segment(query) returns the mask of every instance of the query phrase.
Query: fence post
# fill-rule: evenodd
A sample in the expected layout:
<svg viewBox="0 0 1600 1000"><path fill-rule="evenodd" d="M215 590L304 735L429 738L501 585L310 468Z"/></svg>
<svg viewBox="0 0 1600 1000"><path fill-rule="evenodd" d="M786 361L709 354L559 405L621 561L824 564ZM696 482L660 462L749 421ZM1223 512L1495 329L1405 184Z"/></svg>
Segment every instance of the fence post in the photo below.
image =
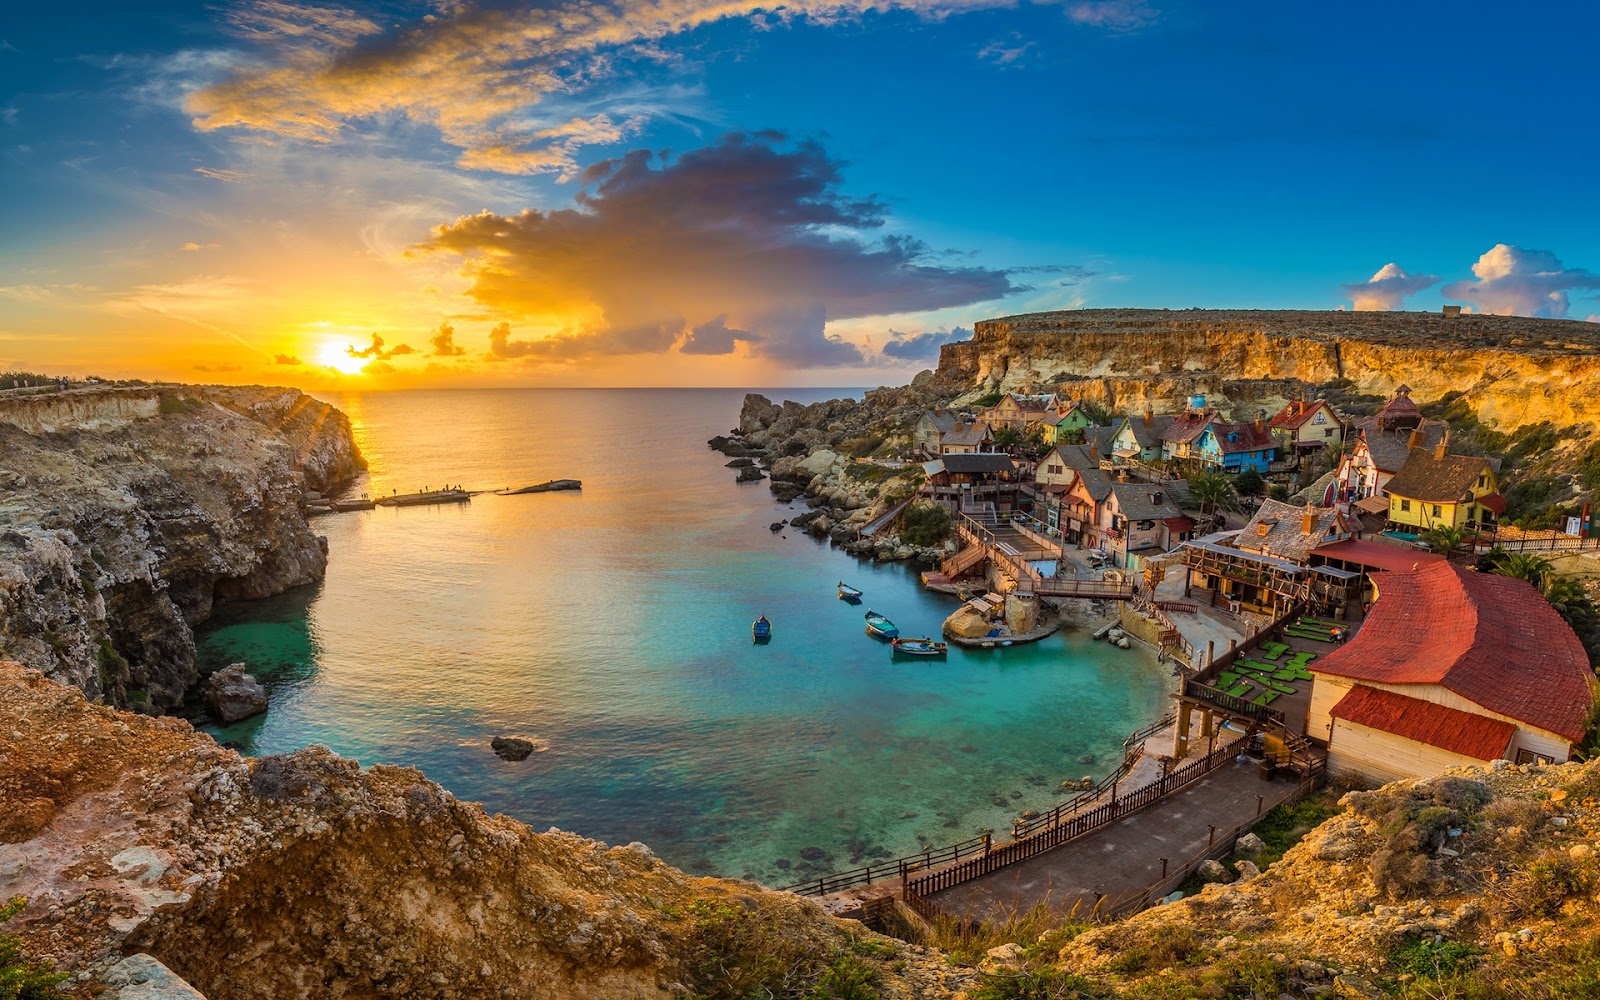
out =
<svg viewBox="0 0 1600 1000"><path fill-rule="evenodd" d="M1258 803L1256 813L1258 817L1262 814L1264 802L1264 795L1258 795Z"/></svg>
<svg viewBox="0 0 1600 1000"><path fill-rule="evenodd" d="M1208 846L1214 846L1216 827L1214 824L1209 824Z"/></svg>

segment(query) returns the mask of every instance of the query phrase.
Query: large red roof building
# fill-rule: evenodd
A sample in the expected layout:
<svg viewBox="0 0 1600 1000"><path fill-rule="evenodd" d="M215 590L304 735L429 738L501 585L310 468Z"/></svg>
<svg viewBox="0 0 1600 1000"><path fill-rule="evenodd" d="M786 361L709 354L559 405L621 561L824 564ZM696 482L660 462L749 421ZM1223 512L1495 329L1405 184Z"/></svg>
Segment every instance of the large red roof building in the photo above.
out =
<svg viewBox="0 0 1600 1000"><path fill-rule="evenodd" d="M1449 767L1495 759L1565 761L1583 736L1595 701L1595 678L1585 650L1572 630L1531 585L1516 579L1475 572L1442 560L1420 563L1412 572L1377 572L1371 579L1379 595L1356 637L1309 664L1315 679L1306 735L1329 741L1329 769L1386 779L1432 775Z"/></svg>

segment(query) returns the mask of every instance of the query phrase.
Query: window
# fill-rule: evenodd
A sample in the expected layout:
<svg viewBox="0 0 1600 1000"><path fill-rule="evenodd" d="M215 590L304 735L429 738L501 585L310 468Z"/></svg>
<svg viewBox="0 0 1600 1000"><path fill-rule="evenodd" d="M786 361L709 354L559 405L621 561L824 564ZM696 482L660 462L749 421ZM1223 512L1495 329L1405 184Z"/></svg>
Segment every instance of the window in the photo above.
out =
<svg viewBox="0 0 1600 1000"><path fill-rule="evenodd" d="M1063 466L1060 464L1053 464L1048 465L1047 470L1049 474L1062 474L1063 470Z"/></svg>
<svg viewBox="0 0 1600 1000"><path fill-rule="evenodd" d="M1320 425L1326 423L1326 416L1324 412L1319 410L1314 416L1312 421L1314 425Z"/></svg>
<svg viewBox="0 0 1600 1000"><path fill-rule="evenodd" d="M1324 434L1325 438L1331 438L1334 436L1336 429L1331 427L1324 429Z"/></svg>
<svg viewBox="0 0 1600 1000"><path fill-rule="evenodd" d="M1432 507L1432 516L1436 518L1441 516L1441 506L1435 503Z"/></svg>
<svg viewBox="0 0 1600 1000"><path fill-rule="evenodd" d="M1484 475L1480 474L1477 479L1477 486L1481 488L1485 486L1487 477Z"/></svg>
<svg viewBox="0 0 1600 1000"><path fill-rule="evenodd" d="M1400 510L1403 512L1410 512L1410 500L1403 498L1400 501Z"/></svg>
<svg viewBox="0 0 1600 1000"><path fill-rule="evenodd" d="M1524 764L1540 762L1547 764L1553 764L1555 760L1550 756L1538 753L1522 748L1518 748L1515 762L1518 764Z"/></svg>

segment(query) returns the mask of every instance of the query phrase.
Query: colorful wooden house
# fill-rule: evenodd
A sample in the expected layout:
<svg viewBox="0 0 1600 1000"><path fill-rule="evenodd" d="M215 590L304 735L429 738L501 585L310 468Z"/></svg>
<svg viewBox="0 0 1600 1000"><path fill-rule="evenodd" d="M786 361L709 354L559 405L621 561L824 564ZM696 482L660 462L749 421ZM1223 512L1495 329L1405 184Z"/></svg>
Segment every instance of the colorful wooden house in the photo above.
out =
<svg viewBox="0 0 1600 1000"><path fill-rule="evenodd" d="M1433 449L1415 448L1410 451L1401 469L1387 484L1390 524L1392 528L1420 533L1436 527L1476 529L1493 525L1496 518L1504 513L1505 501L1499 492L1495 467L1487 457L1449 454L1447 432Z"/></svg>
<svg viewBox="0 0 1600 1000"><path fill-rule="evenodd" d="M1276 441L1266 427L1263 413L1252 423L1230 424L1214 420L1204 427L1196 438L1191 454L1192 460L1205 468L1236 475L1248 469L1265 475L1276 452Z"/></svg>
<svg viewBox="0 0 1600 1000"><path fill-rule="evenodd" d="M1340 417L1325 400L1306 401L1302 399L1290 401L1279 413L1272 417L1267 425L1276 440L1279 454L1285 457L1315 451L1325 447L1341 449L1343 441L1343 427Z"/></svg>

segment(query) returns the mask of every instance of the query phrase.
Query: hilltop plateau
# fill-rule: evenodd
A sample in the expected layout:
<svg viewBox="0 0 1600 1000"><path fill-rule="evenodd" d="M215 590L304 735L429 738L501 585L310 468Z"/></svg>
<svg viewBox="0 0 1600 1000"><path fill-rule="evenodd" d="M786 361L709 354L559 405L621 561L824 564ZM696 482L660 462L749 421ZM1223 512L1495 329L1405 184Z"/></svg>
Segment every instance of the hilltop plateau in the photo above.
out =
<svg viewBox="0 0 1600 1000"><path fill-rule="evenodd" d="M943 346L937 374L980 390L1056 391L1121 412L1135 412L1148 404L1168 413L1189 394L1201 394L1223 409L1266 408L1270 413L1301 392L1332 386L1382 399L1406 383L1419 403L1455 393L1465 400L1482 422L1504 432L1544 422L1594 431L1600 415L1600 326L1577 321L1479 315L1448 316L1422 313L1261 310L1140 310L1094 309L1018 315L977 322L971 340Z"/></svg>

